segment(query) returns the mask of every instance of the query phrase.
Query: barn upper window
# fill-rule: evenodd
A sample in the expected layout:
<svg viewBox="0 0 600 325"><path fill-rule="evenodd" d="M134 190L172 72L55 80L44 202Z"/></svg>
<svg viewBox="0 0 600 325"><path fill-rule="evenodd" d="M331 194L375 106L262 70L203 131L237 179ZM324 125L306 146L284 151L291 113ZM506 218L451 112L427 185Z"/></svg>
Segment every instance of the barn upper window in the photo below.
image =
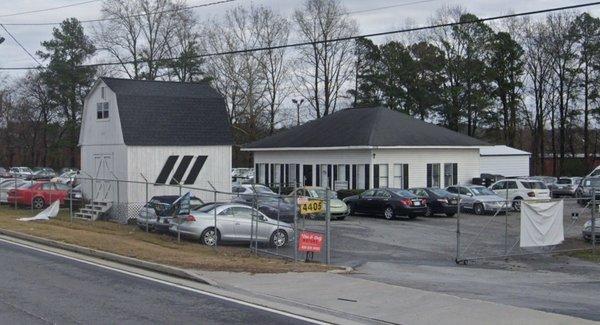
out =
<svg viewBox="0 0 600 325"><path fill-rule="evenodd" d="M97 118L98 120L107 119L109 118L109 103L107 102L99 102L101 103L97 103Z"/></svg>

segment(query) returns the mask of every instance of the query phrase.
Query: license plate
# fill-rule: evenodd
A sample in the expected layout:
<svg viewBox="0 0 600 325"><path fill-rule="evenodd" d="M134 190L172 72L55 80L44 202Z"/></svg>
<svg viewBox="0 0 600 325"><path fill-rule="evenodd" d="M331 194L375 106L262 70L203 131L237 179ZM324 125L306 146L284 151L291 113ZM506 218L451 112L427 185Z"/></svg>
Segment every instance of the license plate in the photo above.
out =
<svg viewBox="0 0 600 325"><path fill-rule="evenodd" d="M413 201L413 203L415 206L419 206L422 204L418 201Z"/></svg>

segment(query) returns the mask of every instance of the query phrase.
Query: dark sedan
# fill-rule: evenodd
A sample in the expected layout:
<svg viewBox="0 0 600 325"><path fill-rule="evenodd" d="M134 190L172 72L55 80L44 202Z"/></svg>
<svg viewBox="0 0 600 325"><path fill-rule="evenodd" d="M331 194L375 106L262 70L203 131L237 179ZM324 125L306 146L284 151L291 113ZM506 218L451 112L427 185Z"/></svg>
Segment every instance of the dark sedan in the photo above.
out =
<svg viewBox="0 0 600 325"><path fill-rule="evenodd" d="M407 190L391 188L382 188L378 189L371 189L366 191L359 195L351 196L344 199L344 202L348 205L349 215L362 214L383 215L387 220L394 219L398 216L405 216L411 219L424 215L427 211L426 200L420 198Z"/></svg>
<svg viewBox="0 0 600 325"><path fill-rule="evenodd" d="M444 214L449 217L454 216L457 212L458 197L455 195L443 189L435 188L412 188L408 190L422 199L423 198L427 200L427 209L426 216L431 216L437 214Z"/></svg>
<svg viewBox="0 0 600 325"><path fill-rule="evenodd" d="M152 197L148 203L141 208L136 219L137 225L142 229L147 228L159 232L168 232L169 230L171 220L178 207L173 205L180 197L179 195L165 195ZM190 196L190 205L191 209L195 209L205 204L202 200L194 196Z"/></svg>
<svg viewBox="0 0 600 325"><path fill-rule="evenodd" d="M277 220L288 223L294 223L294 205L290 203L283 198L278 196L269 195L263 196L255 196L243 195L232 199L232 203L237 203L251 206L255 205L254 200L256 197L256 205L257 209L271 219L276 221Z"/></svg>

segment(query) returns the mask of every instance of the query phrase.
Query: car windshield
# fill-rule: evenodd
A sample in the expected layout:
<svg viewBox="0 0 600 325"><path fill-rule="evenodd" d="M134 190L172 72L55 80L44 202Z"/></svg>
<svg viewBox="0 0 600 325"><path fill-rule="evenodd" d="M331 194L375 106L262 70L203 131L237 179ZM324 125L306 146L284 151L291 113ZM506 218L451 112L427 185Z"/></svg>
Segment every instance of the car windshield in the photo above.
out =
<svg viewBox="0 0 600 325"><path fill-rule="evenodd" d="M522 182L522 184L525 188L530 189L547 189L547 186L542 182Z"/></svg>
<svg viewBox="0 0 600 325"><path fill-rule="evenodd" d="M259 185L254 186L254 188L257 193L266 193L273 194L274 192L269 188L265 186Z"/></svg>
<svg viewBox="0 0 600 325"><path fill-rule="evenodd" d="M285 203L285 202L282 198L275 196L257 196L257 201L261 202L262 203L268 203L277 204L278 202L281 203Z"/></svg>
<svg viewBox="0 0 600 325"><path fill-rule="evenodd" d="M590 179L585 179L583 183L585 187L600 187L600 178L588 178Z"/></svg>
<svg viewBox="0 0 600 325"><path fill-rule="evenodd" d="M217 206L219 206L219 204L215 204L214 203L210 204L207 204L203 206L201 206L195 209L195 211L206 213L211 211Z"/></svg>
<svg viewBox="0 0 600 325"><path fill-rule="evenodd" d="M571 179L567 178L560 178L557 182L557 184L571 184Z"/></svg>
<svg viewBox="0 0 600 325"><path fill-rule="evenodd" d="M452 196L452 194L444 189L433 188L429 190L439 196L445 197L448 196Z"/></svg>
<svg viewBox="0 0 600 325"><path fill-rule="evenodd" d="M311 197L317 197L322 199L325 198L326 194L324 193L326 193L325 189L310 189L308 191ZM337 193L333 191L329 191L329 198L332 199L337 199Z"/></svg>
<svg viewBox="0 0 600 325"><path fill-rule="evenodd" d="M475 197L476 196L495 195L495 193L489 189L484 187L473 187L469 189L474 193Z"/></svg>
<svg viewBox="0 0 600 325"><path fill-rule="evenodd" d="M390 191L399 196L406 197L415 197L415 194L407 190L399 189L390 189Z"/></svg>

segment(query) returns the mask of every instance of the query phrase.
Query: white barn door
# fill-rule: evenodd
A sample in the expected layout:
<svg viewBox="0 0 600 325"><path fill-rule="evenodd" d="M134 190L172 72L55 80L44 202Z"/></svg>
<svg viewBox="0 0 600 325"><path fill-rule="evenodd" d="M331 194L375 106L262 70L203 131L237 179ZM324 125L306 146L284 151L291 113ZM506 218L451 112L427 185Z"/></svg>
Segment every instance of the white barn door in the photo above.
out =
<svg viewBox="0 0 600 325"><path fill-rule="evenodd" d="M95 168L94 179L94 186L93 201L104 202L112 202L113 198L113 181L110 180L114 178L112 174L114 166L113 163L113 154L99 154L94 156L94 162Z"/></svg>

